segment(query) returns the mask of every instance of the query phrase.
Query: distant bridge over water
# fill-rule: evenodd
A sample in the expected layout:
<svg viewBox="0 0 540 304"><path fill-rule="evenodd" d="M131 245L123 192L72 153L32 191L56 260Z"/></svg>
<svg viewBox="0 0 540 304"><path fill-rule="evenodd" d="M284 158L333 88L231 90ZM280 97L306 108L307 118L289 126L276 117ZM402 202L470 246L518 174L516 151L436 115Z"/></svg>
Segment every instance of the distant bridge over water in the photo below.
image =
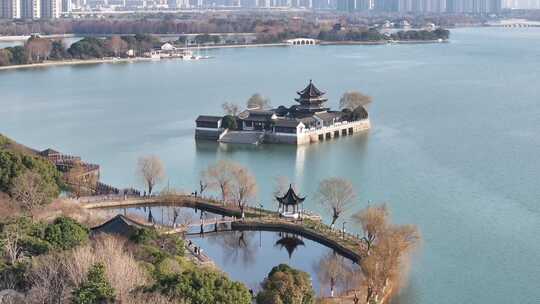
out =
<svg viewBox="0 0 540 304"><path fill-rule="evenodd" d="M497 22L488 23L488 25L493 27L514 28L527 28L540 27L540 22L526 20L520 19L512 19L508 20L504 20Z"/></svg>

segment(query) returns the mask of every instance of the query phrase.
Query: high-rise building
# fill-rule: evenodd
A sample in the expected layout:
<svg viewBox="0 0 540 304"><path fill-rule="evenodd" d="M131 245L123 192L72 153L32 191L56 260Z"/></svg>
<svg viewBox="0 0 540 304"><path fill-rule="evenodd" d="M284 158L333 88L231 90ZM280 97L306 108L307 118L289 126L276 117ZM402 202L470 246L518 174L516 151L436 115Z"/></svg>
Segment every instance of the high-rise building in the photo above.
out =
<svg viewBox="0 0 540 304"><path fill-rule="evenodd" d="M61 7L63 13L67 13L71 12L72 8L72 1L70 0L61 0L62 8Z"/></svg>
<svg viewBox="0 0 540 304"><path fill-rule="evenodd" d="M477 13L481 14L490 13L495 13L499 12L502 8L502 0L447 0L447 11L455 13Z"/></svg>
<svg viewBox="0 0 540 304"><path fill-rule="evenodd" d="M61 16L62 8L62 0L42 0L41 5L41 18L46 19L55 19L60 17Z"/></svg>
<svg viewBox="0 0 540 304"><path fill-rule="evenodd" d="M374 5L374 9L380 11L397 11L399 6L398 5L398 1L400 0L375 0Z"/></svg>
<svg viewBox="0 0 540 304"><path fill-rule="evenodd" d="M28 19L37 19L41 18L41 0L21 0L21 18Z"/></svg>
<svg viewBox="0 0 540 304"><path fill-rule="evenodd" d="M0 18L11 19L17 19L21 18L21 0L0 0Z"/></svg>
<svg viewBox="0 0 540 304"><path fill-rule="evenodd" d="M347 12L351 12L356 10L356 1L354 0L338 0L337 3L337 9L340 11Z"/></svg>

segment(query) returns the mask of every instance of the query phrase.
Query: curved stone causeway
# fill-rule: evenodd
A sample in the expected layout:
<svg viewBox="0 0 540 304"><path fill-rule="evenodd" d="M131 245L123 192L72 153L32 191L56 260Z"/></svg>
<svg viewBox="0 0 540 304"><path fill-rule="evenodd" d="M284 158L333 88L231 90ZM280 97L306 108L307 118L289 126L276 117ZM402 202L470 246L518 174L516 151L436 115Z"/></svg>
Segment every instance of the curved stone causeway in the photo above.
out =
<svg viewBox="0 0 540 304"><path fill-rule="evenodd" d="M121 208L125 207L148 206L173 206L193 208L225 216L239 218L231 223L231 229L239 231L247 230L284 232L296 234L311 240L334 250L341 255L351 260L357 264L361 258L361 253L364 247L362 242L358 237L332 229L328 226L322 223L319 216L309 216L303 220L293 220L281 218L277 212L268 210L249 207L245 209L246 219L240 219L241 213L240 209L236 206L232 205L223 205L221 202L210 199L185 195L172 195L174 196L152 197L143 198L141 197L130 198L118 197L115 199L98 199L91 201L80 200L84 208L91 209Z"/></svg>

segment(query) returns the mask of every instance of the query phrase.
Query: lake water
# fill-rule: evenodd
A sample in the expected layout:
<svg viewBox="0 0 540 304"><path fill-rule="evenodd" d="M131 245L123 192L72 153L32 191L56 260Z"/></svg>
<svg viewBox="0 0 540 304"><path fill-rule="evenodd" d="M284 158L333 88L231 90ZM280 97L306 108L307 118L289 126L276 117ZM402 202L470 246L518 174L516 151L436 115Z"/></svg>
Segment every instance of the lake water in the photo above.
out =
<svg viewBox="0 0 540 304"><path fill-rule="evenodd" d="M151 222L173 228L175 222L180 225L190 225L187 236L195 245L199 247L223 270L229 274L232 279L242 281L251 289L256 291L260 289L261 283L273 267L282 263L286 263L295 268L307 272L311 275L313 286L317 294L328 296L330 292L330 277L327 272L328 268L324 266L329 259L337 259L345 271L359 267L351 261L338 255L331 249L297 235L289 233L244 231L223 231L231 228L221 226L219 234L214 233L214 224L204 226L205 233L201 234L200 222L201 216L200 210L182 207L162 206L142 206L128 208L108 209L111 217L116 214L123 214L144 222ZM212 223L222 218L222 216L205 211L202 215L206 223ZM336 283L336 290L349 290L351 285L346 285L342 279ZM175 220L175 212L177 216Z"/></svg>
<svg viewBox="0 0 540 304"><path fill-rule="evenodd" d="M0 72L0 131L26 144L43 149L51 147L67 153L80 154L84 159L101 164L103 181L120 186L138 185L134 172L137 157L151 153L162 158L167 167L170 185L190 192L197 188L199 171L219 158L234 159L255 172L260 187L259 198L267 207L274 207L271 197L275 176L288 175L308 197L305 207L321 212L321 208L311 199L320 179L332 176L342 176L351 180L360 192L355 210L366 206L370 202L387 202L397 223L417 223L425 240L414 258L408 285L395 302L402 304L489 303L538 303L540 299L540 203L540 161L540 85L540 29L477 28L453 30L452 43L422 45L300 47L296 48L224 49L209 52L215 59L196 62L173 61L68 67ZM271 98L273 105L292 105L295 92L306 85L310 78L329 94L329 105L336 106L340 95L346 90L357 89L373 96L375 102L369 107L373 128L366 136L348 137L306 147L276 146L244 147L194 142L194 120L198 114L220 114L220 104L226 101L243 102L256 91ZM312 253L307 249L298 253L308 256ZM347 222L347 230L358 230Z"/></svg>

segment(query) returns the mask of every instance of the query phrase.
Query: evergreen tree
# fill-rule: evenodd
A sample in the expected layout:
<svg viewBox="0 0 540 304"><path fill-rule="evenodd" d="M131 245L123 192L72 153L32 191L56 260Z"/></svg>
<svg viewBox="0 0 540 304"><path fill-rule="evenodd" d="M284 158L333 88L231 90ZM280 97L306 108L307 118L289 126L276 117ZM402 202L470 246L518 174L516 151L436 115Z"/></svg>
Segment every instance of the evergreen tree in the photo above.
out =
<svg viewBox="0 0 540 304"><path fill-rule="evenodd" d="M72 304L104 304L113 303L115 298L115 291L111 285L107 280L105 276L105 268L103 264L98 263L91 267L88 273L86 281L81 284L73 293Z"/></svg>

